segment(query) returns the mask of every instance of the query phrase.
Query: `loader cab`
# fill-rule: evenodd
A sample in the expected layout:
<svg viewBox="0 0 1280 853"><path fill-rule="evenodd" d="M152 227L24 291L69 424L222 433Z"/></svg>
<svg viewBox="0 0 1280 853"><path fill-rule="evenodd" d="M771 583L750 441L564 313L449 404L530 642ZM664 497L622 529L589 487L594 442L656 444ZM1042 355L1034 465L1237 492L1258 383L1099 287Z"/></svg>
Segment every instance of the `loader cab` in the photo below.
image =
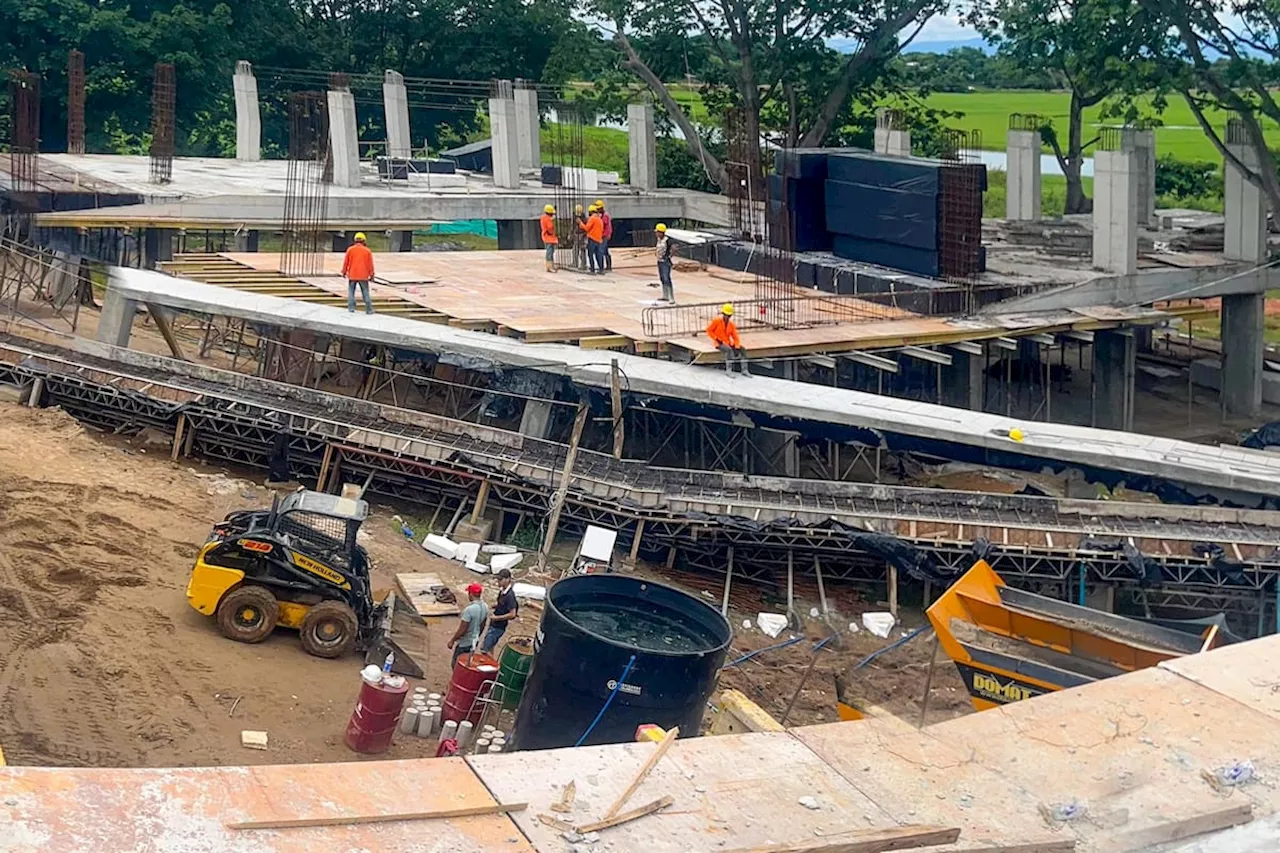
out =
<svg viewBox="0 0 1280 853"><path fill-rule="evenodd" d="M368 518L368 504L362 500L342 497L314 491L298 490L273 503L271 515L271 533L283 544L292 550L339 569L366 575L368 570L363 551L357 544L357 536L360 526Z"/></svg>

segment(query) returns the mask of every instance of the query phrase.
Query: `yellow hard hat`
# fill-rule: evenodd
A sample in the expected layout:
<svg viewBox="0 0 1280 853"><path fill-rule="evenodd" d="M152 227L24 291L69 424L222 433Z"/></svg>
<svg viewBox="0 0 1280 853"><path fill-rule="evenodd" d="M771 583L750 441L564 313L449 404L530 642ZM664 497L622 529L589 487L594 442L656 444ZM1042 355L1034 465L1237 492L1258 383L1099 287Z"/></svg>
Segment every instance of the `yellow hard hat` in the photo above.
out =
<svg viewBox="0 0 1280 853"><path fill-rule="evenodd" d="M1024 439L1024 433L1018 428L1009 429L1009 438L1016 442L1022 442Z"/></svg>
<svg viewBox="0 0 1280 853"><path fill-rule="evenodd" d="M552 204L548 204L544 206L544 212L548 214L555 213L555 208Z"/></svg>
<svg viewBox="0 0 1280 853"><path fill-rule="evenodd" d="M354 236L354 240L358 242L365 242L367 238L364 232L357 232Z"/></svg>
<svg viewBox="0 0 1280 853"><path fill-rule="evenodd" d="M722 313L726 315L733 315L734 311L733 305L729 303L725 303L722 307Z"/></svg>
<svg viewBox="0 0 1280 853"><path fill-rule="evenodd" d="M668 227L663 223L658 223L655 228L655 231L659 233L665 233Z"/></svg>
<svg viewBox="0 0 1280 853"><path fill-rule="evenodd" d="M605 207L605 203L602 199L598 199L594 202L596 207L602 209Z"/></svg>

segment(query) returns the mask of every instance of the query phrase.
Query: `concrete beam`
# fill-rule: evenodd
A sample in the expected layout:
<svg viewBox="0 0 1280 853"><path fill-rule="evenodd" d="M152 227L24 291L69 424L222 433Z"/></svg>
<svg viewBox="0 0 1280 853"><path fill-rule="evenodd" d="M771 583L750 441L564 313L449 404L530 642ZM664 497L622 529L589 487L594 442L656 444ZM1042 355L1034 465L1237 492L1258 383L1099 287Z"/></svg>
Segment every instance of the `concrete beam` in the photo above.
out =
<svg viewBox="0 0 1280 853"><path fill-rule="evenodd" d="M1280 271L1273 269L1253 269L1254 264L1226 263L1220 266L1190 269L1146 270L1124 275L1106 275L1064 287L1002 301L985 307L979 313L992 314L1112 305L1122 306L1145 305L1187 293L1204 298L1246 293L1257 293L1280 287Z"/></svg>
<svg viewBox="0 0 1280 853"><path fill-rule="evenodd" d="M1095 335L1092 366L1095 386L1093 427L1130 431L1133 427L1136 362L1136 347L1134 337L1125 330L1099 330Z"/></svg>
<svg viewBox="0 0 1280 853"><path fill-rule="evenodd" d="M528 81L518 80L514 92L518 155L520 169L536 169L542 165L540 146L540 117L537 91Z"/></svg>
<svg viewBox="0 0 1280 853"><path fill-rule="evenodd" d="M236 160L255 161L261 159L261 121L257 82L250 63L246 61L237 61L233 78L233 88L236 116Z"/></svg>
<svg viewBox="0 0 1280 853"><path fill-rule="evenodd" d="M1267 256L1266 235L1267 202L1262 191L1247 180L1242 172L1228 162L1225 167L1224 186L1224 255L1231 259L1256 264L1264 262ZM1229 144L1228 149L1246 166L1255 171L1258 167L1258 159L1251 145Z"/></svg>
<svg viewBox="0 0 1280 853"><path fill-rule="evenodd" d="M1222 299L1221 332L1223 359L1221 400L1224 414L1229 417L1255 418L1261 413L1265 311L1265 293L1228 296Z"/></svg>
<svg viewBox="0 0 1280 853"><path fill-rule="evenodd" d="M1094 157L1094 205L1092 217L1092 261L1094 268L1120 274L1137 272L1137 229L1136 214L1138 175L1135 152L1122 146L1118 151L1096 151Z"/></svg>
<svg viewBox="0 0 1280 853"><path fill-rule="evenodd" d="M1039 131L1009 130L1007 134L1007 183L1006 216L1009 220L1026 221L1038 221L1041 217L1042 200L1041 143Z"/></svg>
<svg viewBox="0 0 1280 853"><path fill-rule="evenodd" d="M332 89L327 94L331 157L333 162L333 184L342 187L357 187L361 186L358 129L355 102L352 93L346 89Z"/></svg>
<svg viewBox="0 0 1280 853"><path fill-rule="evenodd" d="M384 109L387 137L387 156L398 158L409 158L411 154L411 130L407 90L402 73L387 69L384 74L383 91Z"/></svg>
<svg viewBox="0 0 1280 853"><path fill-rule="evenodd" d="M657 188L656 145L656 137L653 106L649 104L629 104L627 110L629 149L629 184L640 189L653 190Z"/></svg>
<svg viewBox="0 0 1280 853"><path fill-rule="evenodd" d="M500 98L489 98L489 114L492 144L493 178L495 187L515 189L520 187L518 135L515 103L514 98Z"/></svg>

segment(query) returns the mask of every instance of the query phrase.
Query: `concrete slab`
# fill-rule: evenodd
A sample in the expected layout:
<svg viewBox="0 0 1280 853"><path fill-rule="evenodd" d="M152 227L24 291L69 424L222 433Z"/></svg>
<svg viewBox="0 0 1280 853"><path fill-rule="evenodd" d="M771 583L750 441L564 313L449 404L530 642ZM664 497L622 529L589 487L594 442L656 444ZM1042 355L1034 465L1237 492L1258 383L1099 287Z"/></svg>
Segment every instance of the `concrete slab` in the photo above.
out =
<svg viewBox="0 0 1280 853"><path fill-rule="evenodd" d="M227 823L259 820L377 814L487 805L497 802L461 758L336 764L170 769L8 768L0 772L0 848L9 853L80 853L87 850L140 853L300 853L315 851L393 850L414 853L443 850L476 853L531 853L532 848L507 816L495 815L444 820L394 822L280 830L229 830Z"/></svg>
<svg viewBox="0 0 1280 853"><path fill-rule="evenodd" d="M1280 720L1280 674L1274 666L1273 655L1280 655L1280 635L1273 635L1246 643L1227 646L1215 651L1210 655L1197 655L1178 658L1159 664L1161 669L1178 675L1262 714Z"/></svg>
<svg viewBox="0 0 1280 853"><path fill-rule="evenodd" d="M812 842L816 835L896 826L893 819L795 738L785 733L756 733L678 740L627 803L633 808L670 794L675 803L660 813L600 833L612 853L686 853L696 850L735 849L778 843ZM657 745L650 742L468 757L468 763L501 801L529 801L529 809L512 817L538 850L561 850L565 844L558 831L537 821L536 814L545 813L578 824L600 818L625 788ZM568 816L549 809L569 781L576 784L575 808ZM816 811L799 804L797 799L812 796L820 803Z"/></svg>

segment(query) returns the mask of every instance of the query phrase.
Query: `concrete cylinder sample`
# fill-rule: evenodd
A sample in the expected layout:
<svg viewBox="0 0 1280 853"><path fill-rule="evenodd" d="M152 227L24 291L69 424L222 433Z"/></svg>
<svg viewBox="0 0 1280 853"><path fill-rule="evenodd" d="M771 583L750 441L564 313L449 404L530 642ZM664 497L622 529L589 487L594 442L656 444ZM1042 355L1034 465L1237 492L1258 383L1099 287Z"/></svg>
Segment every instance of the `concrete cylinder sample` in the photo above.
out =
<svg viewBox="0 0 1280 853"><path fill-rule="evenodd" d="M487 738L480 738L475 741L473 752L477 754L482 754L486 752L491 743Z"/></svg>
<svg viewBox="0 0 1280 853"><path fill-rule="evenodd" d="M501 753L505 747L505 743L491 743L488 748L488 753Z"/></svg>
<svg viewBox="0 0 1280 853"><path fill-rule="evenodd" d="M459 749L463 749L471 742L473 730L473 724L468 720L463 720L458 724L457 733L457 740Z"/></svg>
<svg viewBox="0 0 1280 853"><path fill-rule="evenodd" d="M419 723L419 713L417 709L410 707L404 711L399 728L402 733L410 733L415 731Z"/></svg>
<svg viewBox="0 0 1280 853"><path fill-rule="evenodd" d="M443 698L441 693L429 693L427 698L431 702L436 704L440 704Z"/></svg>
<svg viewBox="0 0 1280 853"><path fill-rule="evenodd" d="M445 721L442 726L440 738L442 740L456 738L457 734L457 723L453 721Z"/></svg>
<svg viewBox="0 0 1280 853"><path fill-rule="evenodd" d="M430 737L434 732L436 720L436 715L432 712L428 710L424 710L419 717L419 723L417 732L420 737Z"/></svg>

